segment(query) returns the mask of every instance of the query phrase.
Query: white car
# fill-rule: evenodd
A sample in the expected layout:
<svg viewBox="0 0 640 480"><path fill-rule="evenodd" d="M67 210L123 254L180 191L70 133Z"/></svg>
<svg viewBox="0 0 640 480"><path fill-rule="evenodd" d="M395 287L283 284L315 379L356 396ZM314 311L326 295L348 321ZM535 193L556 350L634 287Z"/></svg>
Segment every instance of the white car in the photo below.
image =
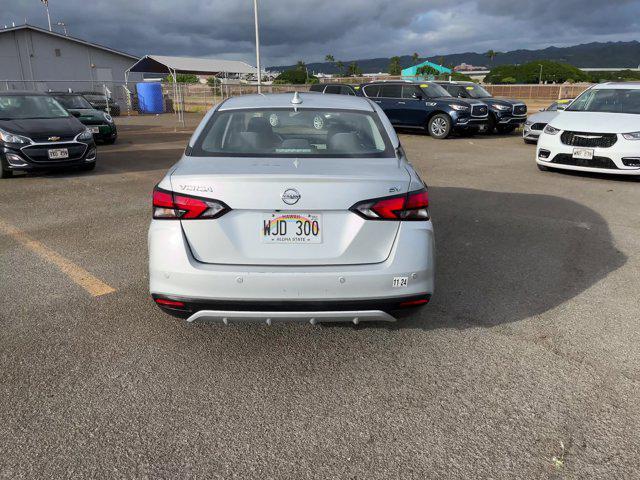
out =
<svg viewBox="0 0 640 480"><path fill-rule="evenodd" d="M318 322L346 321L350 322L395 321L393 311L428 304L434 289L434 236L429 214L427 188L406 158L398 138L383 111L372 101L359 97L295 93L237 97L226 100L207 114L190 139L183 157L158 184L153 193L153 217L148 234L150 289L154 302L166 312L192 321L229 323L254 321L269 324L279 321Z"/></svg>
<svg viewBox="0 0 640 480"><path fill-rule="evenodd" d="M589 89L579 96L564 112L553 119L545 128L539 139L536 156L537 165L542 171L551 168L623 175L640 175L640 82L600 84Z"/></svg>
<svg viewBox="0 0 640 480"><path fill-rule="evenodd" d="M524 125L523 134L524 143L533 144L537 143L540 135L548 123L555 118L558 114L566 109L573 100L574 99L561 99L551 103L549 106L532 115L530 115Z"/></svg>

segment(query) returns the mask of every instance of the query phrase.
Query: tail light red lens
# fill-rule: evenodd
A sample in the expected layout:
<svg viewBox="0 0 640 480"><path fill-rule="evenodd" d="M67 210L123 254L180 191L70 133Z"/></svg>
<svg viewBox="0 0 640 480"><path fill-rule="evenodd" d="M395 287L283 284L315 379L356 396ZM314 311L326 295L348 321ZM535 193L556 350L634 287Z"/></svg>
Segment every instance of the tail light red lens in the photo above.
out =
<svg viewBox="0 0 640 480"><path fill-rule="evenodd" d="M156 187L153 192L153 219L212 219L217 218L230 211L229 207L221 201L179 194L165 190Z"/></svg>
<svg viewBox="0 0 640 480"><path fill-rule="evenodd" d="M155 301L158 305L164 306L170 308L177 308L175 309L185 308L185 306L184 302L160 298L156 298Z"/></svg>
<svg viewBox="0 0 640 480"><path fill-rule="evenodd" d="M360 202L353 206L350 210L366 219L373 220L420 221L429 220L429 214L428 207L429 205L427 189L422 189L404 194L368 200Z"/></svg>

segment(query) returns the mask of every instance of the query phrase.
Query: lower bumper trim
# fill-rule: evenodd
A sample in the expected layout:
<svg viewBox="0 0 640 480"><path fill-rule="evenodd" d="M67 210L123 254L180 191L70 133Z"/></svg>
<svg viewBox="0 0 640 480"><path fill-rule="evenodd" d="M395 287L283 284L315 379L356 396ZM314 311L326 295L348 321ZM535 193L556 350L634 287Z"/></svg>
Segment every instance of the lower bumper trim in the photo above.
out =
<svg viewBox="0 0 640 480"><path fill-rule="evenodd" d="M378 310L332 311L303 311L281 312L257 311L235 311L213 310L200 310L186 319L188 323L221 323L225 325L241 323L262 323L269 325L279 322L294 322L315 324L321 322L350 322L357 325L361 322L396 322L395 318L388 313Z"/></svg>

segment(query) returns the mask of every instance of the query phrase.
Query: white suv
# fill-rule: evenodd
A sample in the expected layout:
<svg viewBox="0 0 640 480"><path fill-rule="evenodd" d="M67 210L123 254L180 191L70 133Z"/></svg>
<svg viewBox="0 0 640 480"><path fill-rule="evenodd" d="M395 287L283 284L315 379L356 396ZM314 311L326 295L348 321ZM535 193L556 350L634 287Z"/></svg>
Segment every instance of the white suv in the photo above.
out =
<svg viewBox="0 0 640 480"><path fill-rule="evenodd" d="M540 171L552 168L624 175L640 175L640 82L601 84L588 89L575 100L562 115L555 117L545 128L539 140L536 160Z"/></svg>

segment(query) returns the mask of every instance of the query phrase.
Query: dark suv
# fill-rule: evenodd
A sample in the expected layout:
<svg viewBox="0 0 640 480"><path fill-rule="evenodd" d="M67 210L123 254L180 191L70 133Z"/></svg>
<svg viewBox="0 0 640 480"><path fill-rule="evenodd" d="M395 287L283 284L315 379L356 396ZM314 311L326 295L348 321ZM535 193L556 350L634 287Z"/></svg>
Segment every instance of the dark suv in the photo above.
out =
<svg viewBox="0 0 640 480"><path fill-rule="evenodd" d="M331 83L329 84L314 84L310 86L310 91L328 94L337 94L357 96L361 96L358 92L360 87L356 85L345 84Z"/></svg>
<svg viewBox="0 0 640 480"><path fill-rule="evenodd" d="M441 139L447 138L454 131L466 134L473 134L486 127L488 120L488 106L479 100L453 98L448 92L439 85L433 82L389 81L391 82L374 82L361 85L361 91L380 106L394 126L405 128L417 128L425 130L434 138Z"/></svg>
<svg viewBox="0 0 640 480"><path fill-rule="evenodd" d="M451 82L437 82L453 96L459 98L480 100L489 106L489 132L508 133L512 133L516 128L525 123L527 116L527 107L525 103L519 100L495 98L486 90L481 86L472 82L453 81Z"/></svg>

